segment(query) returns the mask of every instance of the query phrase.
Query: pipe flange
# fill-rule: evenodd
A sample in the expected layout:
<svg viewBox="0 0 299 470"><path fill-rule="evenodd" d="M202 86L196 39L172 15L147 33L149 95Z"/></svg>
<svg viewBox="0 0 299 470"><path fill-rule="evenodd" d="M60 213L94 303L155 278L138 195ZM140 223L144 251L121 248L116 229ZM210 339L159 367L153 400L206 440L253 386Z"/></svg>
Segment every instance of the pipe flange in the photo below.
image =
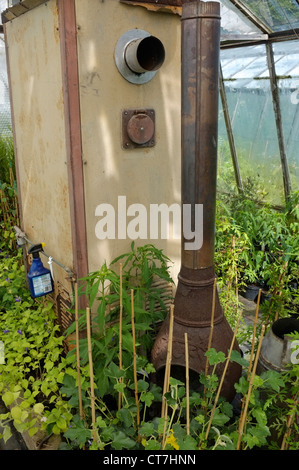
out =
<svg viewBox="0 0 299 470"><path fill-rule="evenodd" d="M115 63L121 75L129 82L135 84L144 84L152 80L163 63L164 62L165 54L164 48L162 42L146 31L138 29L134 29L128 31L121 36L116 45L114 55ZM154 50L154 63L149 67L139 62L137 57L138 49L142 48L142 41L146 40L151 44L145 47L145 54L149 54L149 58L151 55L151 46Z"/></svg>
<svg viewBox="0 0 299 470"><path fill-rule="evenodd" d="M186 286L195 287L202 287L213 286L215 282L215 276L212 278L208 279L198 280L188 279L184 277L183 277L179 272L178 277L179 282L180 282Z"/></svg>

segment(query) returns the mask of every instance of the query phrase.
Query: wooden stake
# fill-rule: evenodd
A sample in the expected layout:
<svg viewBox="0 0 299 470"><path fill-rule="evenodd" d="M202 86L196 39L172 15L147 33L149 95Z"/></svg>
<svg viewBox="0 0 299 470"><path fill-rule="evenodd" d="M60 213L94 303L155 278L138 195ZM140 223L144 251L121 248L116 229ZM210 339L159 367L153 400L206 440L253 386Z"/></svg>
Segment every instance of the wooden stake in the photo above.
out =
<svg viewBox="0 0 299 470"><path fill-rule="evenodd" d="M184 334L185 340L185 352L186 372L186 430L188 436L190 433L190 418L189 399L189 361L188 342L188 337L187 333Z"/></svg>
<svg viewBox="0 0 299 470"><path fill-rule="evenodd" d="M123 310L122 289L122 265L120 262L120 307L119 328L119 367L121 371L122 369L122 320ZM123 393L119 392L118 397L118 409L120 409L122 405L122 394ZM120 378L120 383L122 383L122 378Z"/></svg>
<svg viewBox="0 0 299 470"><path fill-rule="evenodd" d="M256 327L259 309L261 293L261 289L259 289L258 297L257 301L256 308L254 323L252 341L251 352L249 364L248 369L248 377L250 376L253 359L255 342L256 331Z"/></svg>
<svg viewBox="0 0 299 470"><path fill-rule="evenodd" d="M166 400L165 395L169 390L169 381L171 365L172 355L173 330L173 319L174 307L175 306L171 305L170 310L170 316L169 331L168 344L166 361L165 368L164 381L163 390L162 403L162 407L161 418L165 417L165 410L167 405L167 401Z"/></svg>
<svg viewBox="0 0 299 470"><path fill-rule="evenodd" d="M215 307L216 289L217 281L216 277L214 281L213 292L212 310L211 317L210 333L209 337L207 351L211 348L213 334L214 324ZM206 360L205 373L206 377L208 373L208 357Z"/></svg>
<svg viewBox="0 0 299 470"><path fill-rule="evenodd" d="M84 415L82 401L81 381L80 368L80 360L79 339L79 325L78 320L79 322L78 311L78 289L77 282L75 282L75 287L74 285L75 293L75 313L76 335L76 346L77 368L78 389L79 401L79 409L80 417L83 421Z"/></svg>
<svg viewBox="0 0 299 470"><path fill-rule="evenodd" d="M291 434L293 424L295 420L295 412L294 414L290 414L287 420L286 426L287 428L286 432L285 432L283 437L281 446L281 450L287 450L288 448L287 439ZM298 403L298 398L295 402L296 407Z"/></svg>
<svg viewBox="0 0 299 470"><path fill-rule="evenodd" d="M140 422L140 414L139 407L138 392L137 371L136 349L135 328L134 307L134 291L135 290L131 289L131 322L132 326L133 346L133 361L134 375L135 395L135 399L137 410L137 430L139 430ZM138 442L140 438L139 435L139 431L138 433Z"/></svg>
<svg viewBox="0 0 299 470"><path fill-rule="evenodd" d="M93 365L92 355L91 338L90 314L90 310L87 306L86 311L87 329L88 349L89 365L90 373L90 377L91 399L91 404L92 418L93 438L96 443L97 439L97 438L95 426L95 401L94 386Z"/></svg>
<svg viewBox="0 0 299 470"><path fill-rule="evenodd" d="M213 418L219 398L222 387L227 370L229 363L231 355L232 350L234 345L237 332L241 315L241 313L238 318L231 343L228 355L225 365L218 388L211 414L206 433L205 437L206 439L207 440Z"/></svg>
<svg viewBox="0 0 299 470"><path fill-rule="evenodd" d="M169 383L171 366L172 356L173 331L174 307L174 305L171 305L170 310L169 336L168 341L167 355L165 368L164 383L163 387L162 406L162 410L161 417L164 418L164 425L162 441L162 449L164 449L166 442L166 432L168 412L168 406L167 401L165 395L169 390Z"/></svg>
<svg viewBox="0 0 299 470"><path fill-rule="evenodd" d="M239 427L238 431L239 435L237 445L237 450L239 450L246 419L248 409L249 401L251 394L255 375L259 356L262 342L265 330L265 325L263 325L256 354L252 372L250 378L248 392L247 394L245 403L243 413L240 417Z"/></svg>

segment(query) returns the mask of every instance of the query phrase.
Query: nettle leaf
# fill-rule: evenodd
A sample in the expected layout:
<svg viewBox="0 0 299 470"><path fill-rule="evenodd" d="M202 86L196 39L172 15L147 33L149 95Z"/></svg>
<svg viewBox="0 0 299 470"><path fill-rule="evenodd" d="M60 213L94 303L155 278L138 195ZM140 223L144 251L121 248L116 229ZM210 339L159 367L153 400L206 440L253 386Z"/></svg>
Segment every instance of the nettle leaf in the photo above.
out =
<svg viewBox="0 0 299 470"><path fill-rule="evenodd" d="M253 383L256 388L262 387L264 383L264 381L261 376L255 375L254 378Z"/></svg>
<svg viewBox="0 0 299 470"><path fill-rule="evenodd" d="M265 426L248 426L248 427L244 436L244 441L248 443L249 448L254 448L252 447L256 446L260 447L261 445L266 444L266 437L270 435L269 427Z"/></svg>
<svg viewBox="0 0 299 470"><path fill-rule="evenodd" d="M267 417L265 412L260 408L254 408L252 411L252 413L253 417L257 420L258 424L263 426L266 425L267 421Z"/></svg>
<svg viewBox="0 0 299 470"><path fill-rule="evenodd" d="M274 390L278 392L280 388L285 386L285 382L283 377L282 377L281 373L278 372L273 370L269 370L261 374L261 377L264 381L265 386L269 386L270 387Z"/></svg>

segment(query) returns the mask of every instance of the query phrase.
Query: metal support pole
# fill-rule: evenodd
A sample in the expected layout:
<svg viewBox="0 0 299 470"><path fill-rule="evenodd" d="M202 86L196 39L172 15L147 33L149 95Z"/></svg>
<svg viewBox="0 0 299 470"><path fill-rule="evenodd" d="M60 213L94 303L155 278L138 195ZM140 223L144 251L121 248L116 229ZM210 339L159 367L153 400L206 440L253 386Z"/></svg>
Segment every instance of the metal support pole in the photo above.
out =
<svg viewBox="0 0 299 470"><path fill-rule="evenodd" d="M234 170L238 191L239 193L243 193L243 185L240 172L238 161L237 153L233 134L232 127L228 106L225 88L223 80L222 68L220 64L219 80L220 86L220 94L223 110L226 128L228 136L229 143L230 149Z"/></svg>
<svg viewBox="0 0 299 470"><path fill-rule="evenodd" d="M270 81L272 96L276 125L278 140L282 170L284 187L285 199L288 200L291 192L291 183L290 176L285 147L284 137L282 123L281 109L280 104L279 89L275 69L274 57L272 45L269 41L266 45L268 68L269 66Z"/></svg>

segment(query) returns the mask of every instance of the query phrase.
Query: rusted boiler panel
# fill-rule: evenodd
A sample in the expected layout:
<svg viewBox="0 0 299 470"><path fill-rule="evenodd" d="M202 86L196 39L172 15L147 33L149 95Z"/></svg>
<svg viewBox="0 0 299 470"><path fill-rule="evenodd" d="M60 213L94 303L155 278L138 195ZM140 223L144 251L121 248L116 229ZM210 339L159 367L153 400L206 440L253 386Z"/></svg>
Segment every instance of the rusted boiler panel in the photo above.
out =
<svg viewBox="0 0 299 470"><path fill-rule="evenodd" d="M127 214L129 206L138 203L149 212L151 204L166 204L169 208L173 203L180 204L180 17L170 8L148 10L145 3L135 6L135 2L122 2L118 0L23 0L2 13L7 53L21 217L21 229L33 243L44 242L46 252L72 272L73 276L70 280L59 264L53 264L55 283L59 281L72 294L73 282L96 270L105 262L109 263L118 255L128 251L132 241L126 229L133 215ZM180 254L180 242L178 238L151 239L148 226L146 236L136 240L136 244L154 243L174 261L175 277ZM97 227L104 217L96 209L108 203L115 211L115 238L111 239L97 232ZM157 71L153 69L151 62L136 60L134 43L128 50L127 61L122 60L126 42L136 33L138 53L148 59L151 48L158 52ZM118 230L119 197L126 197L126 223ZM124 72L129 63L130 77ZM117 236L120 231L125 232L125 236ZM142 70L136 69L136 65L143 65Z"/></svg>

